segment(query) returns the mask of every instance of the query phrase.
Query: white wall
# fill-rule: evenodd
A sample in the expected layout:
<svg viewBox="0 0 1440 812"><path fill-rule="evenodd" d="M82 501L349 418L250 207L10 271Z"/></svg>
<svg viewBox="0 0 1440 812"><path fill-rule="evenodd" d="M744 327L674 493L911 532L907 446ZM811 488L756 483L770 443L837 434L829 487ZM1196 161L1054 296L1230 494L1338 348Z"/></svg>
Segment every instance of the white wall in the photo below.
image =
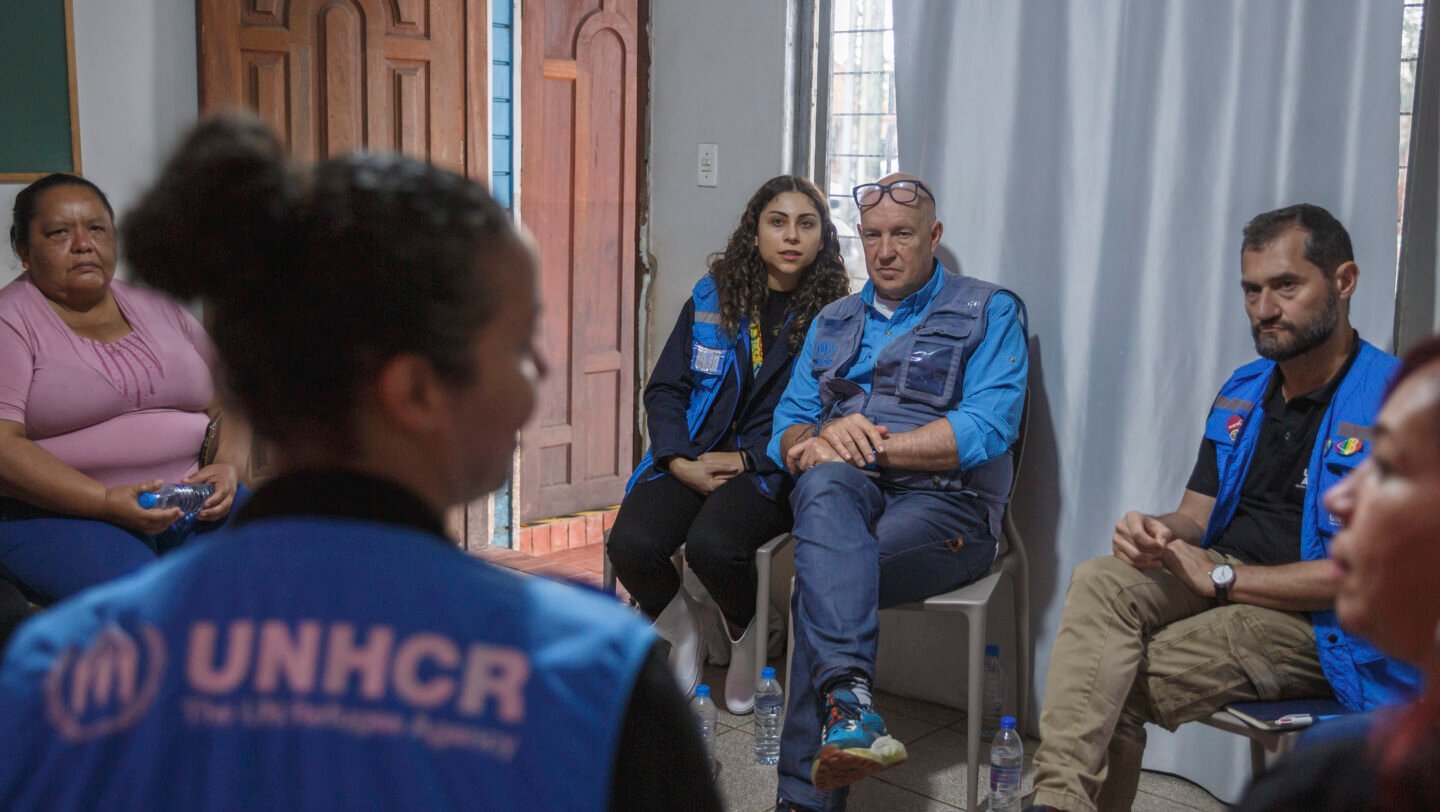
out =
<svg viewBox="0 0 1440 812"><path fill-rule="evenodd" d="M74 0L77 86L83 174L102 188L120 216L153 178L173 140L198 117L195 6L190 0ZM0 219L8 236L14 198L24 185L0 184ZM7 247L0 262L0 284L7 283L19 273L19 262Z"/></svg>
<svg viewBox="0 0 1440 812"><path fill-rule="evenodd" d="M648 230L648 265L652 273L644 302L641 363L647 375L695 281L705 272L705 256L723 248L751 194L766 180L782 172L785 83L785 3L774 0L730 0L726 2L696 2L692 0L653 0L650 36L651 45L649 151L650 220ZM718 187L706 188L696 186L697 148L702 142L719 145Z"/></svg>

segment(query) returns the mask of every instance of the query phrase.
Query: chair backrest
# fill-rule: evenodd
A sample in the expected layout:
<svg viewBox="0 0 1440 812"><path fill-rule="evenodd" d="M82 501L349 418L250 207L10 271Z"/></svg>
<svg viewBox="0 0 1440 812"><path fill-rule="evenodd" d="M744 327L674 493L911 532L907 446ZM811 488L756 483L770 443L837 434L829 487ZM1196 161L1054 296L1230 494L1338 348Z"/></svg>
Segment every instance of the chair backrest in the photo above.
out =
<svg viewBox="0 0 1440 812"><path fill-rule="evenodd" d="M1030 389L1027 385L1022 407L1022 412L1016 439L1010 449L1012 460L1012 478L1001 523L1002 530L999 540L998 557L1007 554L1011 545L1020 543L1013 520L1012 511L1013 501L1019 479L1023 459L1030 414L1031 396Z"/></svg>
<svg viewBox="0 0 1440 812"><path fill-rule="evenodd" d="M1017 437L1010 450L1013 462L1012 467L1012 480L1007 498L1007 509L1014 495L1019 478L1023 459L1030 414L1030 406L1031 396L1030 389L1027 385L1022 406L1022 413L1017 433Z"/></svg>

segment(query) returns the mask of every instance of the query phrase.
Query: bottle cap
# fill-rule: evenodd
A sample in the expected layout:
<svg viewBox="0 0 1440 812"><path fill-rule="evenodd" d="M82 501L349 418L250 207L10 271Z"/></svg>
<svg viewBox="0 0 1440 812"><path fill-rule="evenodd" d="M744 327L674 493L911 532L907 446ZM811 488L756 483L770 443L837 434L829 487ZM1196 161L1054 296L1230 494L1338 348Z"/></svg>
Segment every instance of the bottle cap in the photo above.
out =
<svg viewBox="0 0 1440 812"><path fill-rule="evenodd" d="M695 690L695 695L697 698L702 697L709 697L711 694L710 687L706 684L699 684Z"/></svg>
<svg viewBox="0 0 1440 812"><path fill-rule="evenodd" d="M1001 728L1014 729L1016 725L1015 717L1006 715L1008 716L1002 716L1000 723Z"/></svg>
<svg viewBox="0 0 1440 812"><path fill-rule="evenodd" d="M776 679L776 672L774 667L765 666L762 670L761 676L762 680L769 679Z"/></svg>
<svg viewBox="0 0 1440 812"><path fill-rule="evenodd" d="M152 492L143 492L138 495L137 500L140 507L147 509L154 508L158 502L158 497L156 493Z"/></svg>
<svg viewBox="0 0 1440 812"><path fill-rule="evenodd" d="M988 644L985 648L985 656L999 656L999 646L995 644Z"/></svg>

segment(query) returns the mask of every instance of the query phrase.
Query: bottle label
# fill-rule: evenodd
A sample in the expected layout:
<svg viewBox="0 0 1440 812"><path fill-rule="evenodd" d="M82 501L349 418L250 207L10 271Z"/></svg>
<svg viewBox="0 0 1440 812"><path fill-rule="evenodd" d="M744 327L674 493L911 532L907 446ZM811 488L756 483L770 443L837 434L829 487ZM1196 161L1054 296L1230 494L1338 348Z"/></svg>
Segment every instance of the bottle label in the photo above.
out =
<svg viewBox="0 0 1440 812"><path fill-rule="evenodd" d="M1006 767L992 766L990 773L990 789L992 796L999 795L1007 796L1018 795L1021 781L1021 771L1019 767Z"/></svg>

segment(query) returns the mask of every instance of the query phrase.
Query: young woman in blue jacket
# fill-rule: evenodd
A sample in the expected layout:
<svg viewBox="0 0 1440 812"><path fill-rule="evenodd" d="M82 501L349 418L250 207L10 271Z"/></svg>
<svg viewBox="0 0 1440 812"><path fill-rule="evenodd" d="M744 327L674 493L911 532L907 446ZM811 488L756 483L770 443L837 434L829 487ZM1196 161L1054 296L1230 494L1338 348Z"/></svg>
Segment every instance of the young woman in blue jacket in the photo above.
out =
<svg viewBox="0 0 1440 812"><path fill-rule="evenodd" d="M693 599L683 588L671 556L684 544L686 563L720 607L732 649L725 689L726 706L734 714L751 712L754 690L755 549L791 526L788 476L764 453L772 432L772 414L790 378L793 359L819 309L848 292L848 280L824 194L809 179L781 175L764 183L749 201L724 251L710 256L708 273L694 286L643 392L651 447L633 475L606 548L618 577L671 646L671 665L684 692L694 690L704 653Z"/></svg>

